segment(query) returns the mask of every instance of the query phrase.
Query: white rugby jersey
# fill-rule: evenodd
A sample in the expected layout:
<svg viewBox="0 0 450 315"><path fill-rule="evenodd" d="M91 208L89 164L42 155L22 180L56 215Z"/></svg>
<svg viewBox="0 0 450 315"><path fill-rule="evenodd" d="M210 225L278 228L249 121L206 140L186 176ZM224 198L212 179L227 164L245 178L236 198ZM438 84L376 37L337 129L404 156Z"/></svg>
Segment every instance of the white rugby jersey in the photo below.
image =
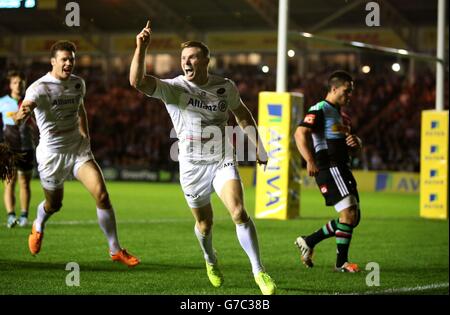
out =
<svg viewBox="0 0 450 315"><path fill-rule="evenodd" d="M172 121L179 140L179 159L200 163L211 163L219 161L223 156L233 154L233 148L225 134L225 129L229 116L228 111L236 109L240 104L240 95L233 81L214 75L209 75L208 81L205 85L199 86L185 79L183 74L175 78L162 80L155 78L157 83L155 91L151 96L161 99L165 104Z"/></svg>
<svg viewBox="0 0 450 315"><path fill-rule="evenodd" d="M34 102L37 106L34 110L36 120L40 133L40 138L39 145L48 151L55 152L66 152L74 150L80 144L81 136L79 130L78 111L81 104L83 104L83 98L86 90L84 80L72 74L68 80L62 81L48 73L28 87L24 100Z"/></svg>

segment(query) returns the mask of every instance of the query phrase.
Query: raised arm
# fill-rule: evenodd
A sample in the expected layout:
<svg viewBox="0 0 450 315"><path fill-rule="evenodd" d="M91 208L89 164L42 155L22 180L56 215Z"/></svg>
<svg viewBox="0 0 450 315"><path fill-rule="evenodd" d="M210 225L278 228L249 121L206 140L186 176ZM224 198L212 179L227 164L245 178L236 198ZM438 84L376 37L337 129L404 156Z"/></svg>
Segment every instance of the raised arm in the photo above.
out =
<svg viewBox="0 0 450 315"><path fill-rule="evenodd" d="M151 41L151 34L150 21L147 21L147 23L143 30L136 36L136 47L133 58L131 63L130 70L129 80L131 85L132 86L142 92L151 95L154 91L156 87L156 79L152 76L145 74L146 65L145 64L145 58L148 47Z"/></svg>
<svg viewBox="0 0 450 315"><path fill-rule="evenodd" d="M294 135L297 147L300 153L305 160L307 164L307 171L309 176L313 177L318 174L319 170L315 163L314 159L314 155L311 150L312 132L310 128L302 126L299 126L296 131Z"/></svg>
<svg viewBox="0 0 450 315"><path fill-rule="evenodd" d="M268 156L261 139L259 133L256 123L253 116L249 110L244 103L240 100L240 105L236 109L232 110L232 111L236 118L236 120L239 125L247 135L254 145L256 146L257 150L256 154L257 156L257 162L260 164L267 164L268 160ZM250 129L256 132L247 132L250 131L246 128L250 126L254 128Z"/></svg>

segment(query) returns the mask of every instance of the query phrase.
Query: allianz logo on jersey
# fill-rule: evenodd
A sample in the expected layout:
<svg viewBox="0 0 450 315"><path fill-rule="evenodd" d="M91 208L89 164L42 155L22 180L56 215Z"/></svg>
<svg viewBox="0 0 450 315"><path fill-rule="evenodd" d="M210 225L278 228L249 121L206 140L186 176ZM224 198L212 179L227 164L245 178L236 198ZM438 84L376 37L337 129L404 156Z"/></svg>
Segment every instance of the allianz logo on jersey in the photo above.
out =
<svg viewBox="0 0 450 315"><path fill-rule="evenodd" d="M226 101L222 100L216 105L217 104L212 104L210 105L198 99L191 97L190 98L187 104L188 105L190 105L194 107L203 109L214 112L220 111L221 112L225 112L227 108L227 104Z"/></svg>
<svg viewBox="0 0 450 315"><path fill-rule="evenodd" d="M71 104L72 105L78 104L79 97L75 97L77 98L73 98L57 99L53 100L52 104L53 106L58 105L58 106Z"/></svg>

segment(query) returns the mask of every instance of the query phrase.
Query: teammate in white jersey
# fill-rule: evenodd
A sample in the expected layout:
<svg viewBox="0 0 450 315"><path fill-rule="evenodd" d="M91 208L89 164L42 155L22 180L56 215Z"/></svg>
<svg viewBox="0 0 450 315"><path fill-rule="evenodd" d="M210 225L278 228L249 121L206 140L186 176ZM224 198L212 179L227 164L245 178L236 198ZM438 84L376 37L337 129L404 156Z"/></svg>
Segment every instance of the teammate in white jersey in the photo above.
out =
<svg viewBox="0 0 450 315"><path fill-rule="evenodd" d="M58 41L51 47L51 59L52 71L39 79L28 88L22 105L14 118L16 123L20 124L27 119L33 110L40 133L39 145L36 149L36 157L38 164L38 169L45 196L45 200L40 203L37 210L37 217L33 224L31 233L29 237L29 249L34 256L40 251L44 234L45 223L51 215L60 210L62 206L64 181L72 174L82 183L95 199L97 208L98 222L108 241L110 254L113 261L118 261L130 266L136 266L140 261L121 247L117 236L115 214L106 187L102 172L95 160L90 148L90 143L86 112L84 106L85 84L83 79L72 74L75 63L75 45L68 41Z"/></svg>
<svg viewBox="0 0 450 315"><path fill-rule="evenodd" d="M273 280L265 271L260 258L258 240L255 225L244 208L242 186L232 148L225 136L225 127L227 123L229 110L233 113L242 129L250 125L255 132L247 134L255 144L260 143L255 121L248 109L242 102L235 84L231 80L208 74L209 50L203 43L194 41L185 42L181 46L181 65L185 75L172 79L164 80L145 74L145 55L151 40L150 21L136 37L136 48L130 70L130 84L147 95L163 100L173 122L179 141L180 180L187 202L191 209L196 221L194 230L204 254L208 278L214 287L220 287L223 282L223 276L219 268L216 254L212 242L213 213L210 200L210 196L213 191L217 193L229 211L236 226L236 231L239 242L250 259L255 280L263 294L275 294L276 286ZM258 162L267 163L267 155L261 144L258 151Z"/></svg>

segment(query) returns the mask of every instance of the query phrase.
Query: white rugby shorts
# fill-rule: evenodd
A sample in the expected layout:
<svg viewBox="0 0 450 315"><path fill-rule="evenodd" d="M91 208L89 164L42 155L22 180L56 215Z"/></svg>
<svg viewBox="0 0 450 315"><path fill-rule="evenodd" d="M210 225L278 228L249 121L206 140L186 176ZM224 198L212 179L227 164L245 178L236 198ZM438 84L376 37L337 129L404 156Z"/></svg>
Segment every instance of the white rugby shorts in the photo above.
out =
<svg viewBox="0 0 450 315"><path fill-rule="evenodd" d="M83 138L79 146L73 152L61 153L56 153L48 151L40 145L36 148L36 158L38 165L38 170L41 183L44 189L52 191L62 188L65 180L68 178L71 173L76 177L78 169L85 163L90 160L94 160L94 157L91 151L89 138L88 140Z"/></svg>
<svg viewBox="0 0 450 315"><path fill-rule="evenodd" d="M180 183L185 196L186 201L191 208L198 208L206 205L211 202L210 199L211 194L214 190L219 195L225 183L230 180L241 180L239 174L237 166L237 162L230 158L215 163L207 164L196 164L188 161L182 160L179 161L180 173Z"/></svg>

